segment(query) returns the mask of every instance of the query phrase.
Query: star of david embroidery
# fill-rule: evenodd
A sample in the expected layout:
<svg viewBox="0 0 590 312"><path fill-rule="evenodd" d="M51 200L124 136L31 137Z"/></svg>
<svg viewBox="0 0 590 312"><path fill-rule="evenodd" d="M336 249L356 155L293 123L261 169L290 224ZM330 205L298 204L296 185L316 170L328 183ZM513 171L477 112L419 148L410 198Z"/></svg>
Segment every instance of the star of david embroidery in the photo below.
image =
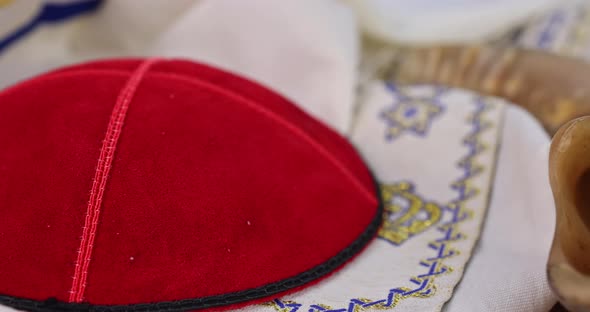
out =
<svg viewBox="0 0 590 312"><path fill-rule="evenodd" d="M433 95L423 96L413 96L405 94L393 84L387 84L387 88L394 97L394 102L393 106L387 108L381 112L381 117L385 122L387 127L386 134L386 139L390 141L397 138L406 132L412 132L423 137L427 132L433 120L442 113L443 108L438 102L438 98L444 90L440 87Z"/></svg>

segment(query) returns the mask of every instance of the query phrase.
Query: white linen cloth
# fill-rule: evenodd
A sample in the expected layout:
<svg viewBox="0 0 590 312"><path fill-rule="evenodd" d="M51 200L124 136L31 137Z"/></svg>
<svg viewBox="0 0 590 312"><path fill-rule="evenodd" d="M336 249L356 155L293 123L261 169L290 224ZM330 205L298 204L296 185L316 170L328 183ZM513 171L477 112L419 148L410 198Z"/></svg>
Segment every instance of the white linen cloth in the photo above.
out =
<svg viewBox="0 0 590 312"><path fill-rule="evenodd" d="M359 43L354 14L349 8L336 1L299 0L276 3L267 0L234 1L230 0L203 1L197 8L188 12L171 27L154 46L152 53L173 57L182 57L201 60L257 80L281 93L300 105L303 109L326 122L340 132L346 132L349 125L354 100Z"/></svg>

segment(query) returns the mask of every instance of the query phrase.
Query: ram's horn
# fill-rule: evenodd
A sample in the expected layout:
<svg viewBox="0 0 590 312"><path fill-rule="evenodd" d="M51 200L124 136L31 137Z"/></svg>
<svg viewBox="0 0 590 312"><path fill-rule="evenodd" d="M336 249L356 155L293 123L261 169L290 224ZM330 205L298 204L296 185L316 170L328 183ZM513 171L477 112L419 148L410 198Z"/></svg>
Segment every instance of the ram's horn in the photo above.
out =
<svg viewBox="0 0 590 312"><path fill-rule="evenodd" d="M556 207L556 227L554 239L547 266L547 272L550 284L564 306L573 311L590 311L590 116L586 116L571 121L559 129L553 139L550 152L549 169L550 180Z"/></svg>
<svg viewBox="0 0 590 312"><path fill-rule="evenodd" d="M501 46L439 46L437 47L401 48L398 52L397 61L389 72L389 78L401 83L435 83L472 90L482 93L502 97L530 111L544 126L549 133L554 134L559 127L574 118L590 114L590 90L587 85L590 81L590 64L575 59L542 52Z"/></svg>

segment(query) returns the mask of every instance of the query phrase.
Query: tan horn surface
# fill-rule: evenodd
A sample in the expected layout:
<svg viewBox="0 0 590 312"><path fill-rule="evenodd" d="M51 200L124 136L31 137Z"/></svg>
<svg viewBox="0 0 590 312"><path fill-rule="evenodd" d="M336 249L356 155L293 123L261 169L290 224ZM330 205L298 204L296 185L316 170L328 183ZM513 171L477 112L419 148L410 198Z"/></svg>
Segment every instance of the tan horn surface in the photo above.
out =
<svg viewBox="0 0 590 312"><path fill-rule="evenodd" d="M590 114L590 65L584 61L543 52L509 47L483 46L443 46L402 49L396 68L390 75L394 81L411 84L420 83L433 83L472 90L485 94L505 98L526 109L538 119L550 134L554 134L560 126L577 117Z"/></svg>
<svg viewBox="0 0 590 312"><path fill-rule="evenodd" d="M547 266L547 271L550 285L558 296L563 305L572 311L590 311L590 116L579 118L569 122L560 129L554 137L551 145L549 165L550 181L556 208L556 226L554 239Z"/></svg>

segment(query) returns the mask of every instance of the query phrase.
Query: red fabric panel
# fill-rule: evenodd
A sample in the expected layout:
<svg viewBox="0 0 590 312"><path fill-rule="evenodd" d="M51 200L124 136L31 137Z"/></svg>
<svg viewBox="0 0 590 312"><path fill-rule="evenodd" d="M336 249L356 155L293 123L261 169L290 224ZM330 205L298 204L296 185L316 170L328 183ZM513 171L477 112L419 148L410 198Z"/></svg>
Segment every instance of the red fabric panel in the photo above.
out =
<svg viewBox="0 0 590 312"><path fill-rule="evenodd" d="M253 288L293 276L328 260L355 240L375 216L377 208L369 173L354 150L345 140L274 93L251 82L212 68L182 61L156 65L141 82L129 108L106 188L89 272L85 298L92 304L130 304L196 298ZM42 300L51 297L67 301L94 171L113 105L130 72L139 64L119 61L52 73L13 88L0 95L0 147L0 203L3 215L0 219L0 294ZM328 158L306 139L307 135L330 153ZM285 125L295 125L297 132Z"/></svg>
<svg viewBox="0 0 590 312"><path fill-rule="evenodd" d="M365 165L358 157L352 146L341 136L333 131L326 131L328 126L313 118L291 103L287 99L267 88L262 88L256 83L247 79L207 65L183 60L172 60L167 62L161 62L155 65L151 72L173 73L188 76L187 78L202 80L220 86L243 97L259 103L275 112L297 119L299 127L329 150L333 152L334 156L347 165L351 170L368 189L373 190L373 182L366 170ZM129 73L140 64L141 59L121 59L113 61L99 61L68 67L55 72L89 70L115 70Z"/></svg>
<svg viewBox="0 0 590 312"><path fill-rule="evenodd" d="M0 271L0 293L36 299L46 299L53 296L66 300L71 285L75 260L77 255L88 197L102 140L117 93L127 78L122 76L105 79L92 75L57 77L30 82L25 89L11 89L0 96L0 174ZM94 91L90 97L87 89L91 84Z"/></svg>

